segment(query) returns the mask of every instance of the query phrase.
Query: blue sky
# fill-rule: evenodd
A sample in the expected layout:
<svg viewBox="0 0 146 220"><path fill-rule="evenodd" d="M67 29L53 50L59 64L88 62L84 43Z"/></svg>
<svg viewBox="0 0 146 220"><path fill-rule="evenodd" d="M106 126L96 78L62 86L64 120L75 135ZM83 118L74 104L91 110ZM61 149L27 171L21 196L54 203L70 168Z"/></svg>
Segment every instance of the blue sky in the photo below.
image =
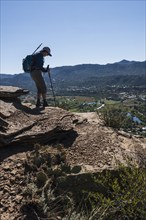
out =
<svg viewBox="0 0 146 220"><path fill-rule="evenodd" d="M1 0L1 46L0 50L1 54L0 73L18 73L22 72L22 60L27 54L31 54L41 42L45 46L49 46L53 56L45 58L45 64L51 67L70 65L75 65L85 63L95 63L100 64L113 63L124 59L142 61L146 60L145 47L146 47L145 42L146 34L145 30L146 4L145 0L113 0L104 1L100 0L89 0L59 1L28 0L22 1L5 0Z"/></svg>

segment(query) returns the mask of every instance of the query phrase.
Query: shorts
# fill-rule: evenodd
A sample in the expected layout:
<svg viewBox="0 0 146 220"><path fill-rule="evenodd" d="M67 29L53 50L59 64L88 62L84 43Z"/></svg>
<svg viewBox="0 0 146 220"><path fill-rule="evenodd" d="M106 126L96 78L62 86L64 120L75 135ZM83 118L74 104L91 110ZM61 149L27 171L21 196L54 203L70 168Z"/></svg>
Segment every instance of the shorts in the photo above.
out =
<svg viewBox="0 0 146 220"><path fill-rule="evenodd" d="M32 79L33 79L36 85L38 94L45 94L47 91L46 85L44 79L42 75L42 71L40 70L33 70L30 74Z"/></svg>

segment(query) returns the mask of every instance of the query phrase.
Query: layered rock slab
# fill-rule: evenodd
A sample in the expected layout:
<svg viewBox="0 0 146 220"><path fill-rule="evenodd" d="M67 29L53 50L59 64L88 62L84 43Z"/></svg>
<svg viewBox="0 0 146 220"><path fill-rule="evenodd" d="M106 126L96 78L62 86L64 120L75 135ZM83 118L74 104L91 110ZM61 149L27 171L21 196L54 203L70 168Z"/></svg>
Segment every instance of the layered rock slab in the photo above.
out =
<svg viewBox="0 0 146 220"><path fill-rule="evenodd" d="M30 109L20 103L19 105L19 109L14 108L15 104L11 105L13 106L13 112L8 117L7 110L5 115L3 111L3 116L5 117L5 121L7 125L4 130L0 132L0 146L12 145L21 144L26 143L30 144L39 143L44 144L51 140L55 139L59 139L60 137L65 135L66 132L73 132L73 127L74 123L73 122L75 118L69 113L62 109L58 108L51 107L44 109L40 110L36 109ZM9 103L8 102L8 106L6 109L10 108L9 107ZM5 106L7 105L5 101ZM17 106L18 108L18 104L17 102Z"/></svg>
<svg viewBox="0 0 146 220"><path fill-rule="evenodd" d="M29 91L18 87L8 86L0 86L0 98L16 98L22 95L25 95L29 93Z"/></svg>

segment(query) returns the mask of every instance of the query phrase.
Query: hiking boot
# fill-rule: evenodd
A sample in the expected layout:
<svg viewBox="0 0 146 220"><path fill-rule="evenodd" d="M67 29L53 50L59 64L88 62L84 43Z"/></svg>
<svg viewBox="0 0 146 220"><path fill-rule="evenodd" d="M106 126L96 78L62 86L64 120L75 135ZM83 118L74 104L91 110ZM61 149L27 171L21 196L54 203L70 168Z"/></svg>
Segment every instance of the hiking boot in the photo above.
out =
<svg viewBox="0 0 146 220"><path fill-rule="evenodd" d="M39 107L41 105L40 100L37 100L36 107Z"/></svg>
<svg viewBox="0 0 146 220"><path fill-rule="evenodd" d="M43 102L43 107L47 107L48 105L47 101L45 99Z"/></svg>

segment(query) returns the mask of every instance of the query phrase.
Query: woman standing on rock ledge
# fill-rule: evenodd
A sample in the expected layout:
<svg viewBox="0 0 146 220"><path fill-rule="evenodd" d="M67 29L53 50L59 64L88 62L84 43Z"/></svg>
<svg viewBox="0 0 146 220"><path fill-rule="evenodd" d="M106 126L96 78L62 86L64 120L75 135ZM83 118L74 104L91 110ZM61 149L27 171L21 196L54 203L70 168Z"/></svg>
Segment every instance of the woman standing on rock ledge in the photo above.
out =
<svg viewBox="0 0 146 220"><path fill-rule="evenodd" d="M37 98L36 107L39 107L41 104L40 100L42 95L43 101L43 107L49 106L46 100L46 96L47 88L44 79L42 75L42 72L48 72L49 70L49 66L46 68L43 67L44 63L44 57L50 55L48 56L52 56L51 53L51 51L49 47L44 47L42 50L34 55L33 56L33 64L32 69L30 73L31 77L34 81L37 88Z"/></svg>

